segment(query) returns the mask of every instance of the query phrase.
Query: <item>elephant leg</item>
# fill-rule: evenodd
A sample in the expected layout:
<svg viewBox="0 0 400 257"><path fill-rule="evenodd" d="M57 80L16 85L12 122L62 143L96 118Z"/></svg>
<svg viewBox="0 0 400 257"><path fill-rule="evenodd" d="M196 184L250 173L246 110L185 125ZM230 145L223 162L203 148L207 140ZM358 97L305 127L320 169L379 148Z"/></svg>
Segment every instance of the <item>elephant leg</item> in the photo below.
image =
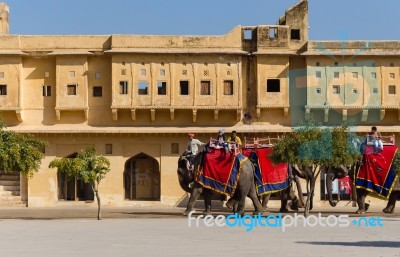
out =
<svg viewBox="0 0 400 257"><path fill-rule="evenodd" d="M205 189L204 192L204 199L205 209L203 213L205 215L210 215L211 213L211 204L212 194L211 190L207 189Z"/></svg>
<svg viewBox="0 0 400 257"><path fill-rule="evenodd" d="M290 207L291 210L298 211L299 206L298 206L299 204L299 200L295 194L295 192L294 192L292 187L290 187L289 194L289 199L291 200Z"/></svg>
<svg viewBox="0 0 400 257"><path fill-rule="evenodd" d="M257 196L257 194L254 186L251 186L249 192L249 194L247 195L252 201L253 205L255 208L255 210L253 214L255 215L259 213L262 214L264 209L259 200Z"/></svg>
<svg viewBox="0 0 400 257"><path fill-rule="evenodd" d="M190 195L189 201L188 202L187 207L183 214L184 215L188 215L193 209L195 202L198 198L202 192L202 188L200 187L195 187Z"/></svg>
<svg viewBox="0 0 400 257"><path fill-rule="evenodd" d="M267 206L269 200L271 196L271 193L267 194L266 194L262 196L262 207L264 211L267 210L268 207Z"/></svg>
<svg viewBox="0 0 400 257"><path fill-rule="evenodd" d="M233 209L235 204L236 204L237 200L235 199L233 198L235 197L231 197L226 203L227 204L225 204L228 209Z"/></svg>
<svg viewBox="0 0 400 257"><path fill-rule="evenodd" d="M358 209L356 212L357 214L361 214L365 213L368 209L369 208L369 204L365 204L365 199L368 193L366 190L361 189L357 189L357 203L359 208Z"/></svg>
<svg viewBox="0 0 400 257"><path fill-rule="evenodd" d="M392 192L389 198L386 208L383 209L383 212L388 213L394 213L394 209L395 209L396 202L400 195L400 191L392 191Z"/></svg>
<svg viewBox="0 0 400 257"><path fill-rule="evenodd" d="M236 211L239 215L243 215L244 214L245 206L245 202L246 198L250 191L250 184L242 183L239 188L241 190L239 194L240 194L239 202L238 203L238 207Z"/></svg>
<svg viewBox="0 0 400 257"><path fill-rule="evenodd" d="M281 206L279 212L280 212L284 213L289 211L287 207L288 199L288 197L290 193L290 187L289 187L284 190L280 191L281 202Z"/></svg>
<svg viewBox="0 0 400 257"><path fill-rule="evenodd" d="M302 187L301 186L300 178L297 175L296 177L295 175L294 180L296 184L298 195L298 206L299 208L303 208L305 207L305 203L303 195Z"/></svg>

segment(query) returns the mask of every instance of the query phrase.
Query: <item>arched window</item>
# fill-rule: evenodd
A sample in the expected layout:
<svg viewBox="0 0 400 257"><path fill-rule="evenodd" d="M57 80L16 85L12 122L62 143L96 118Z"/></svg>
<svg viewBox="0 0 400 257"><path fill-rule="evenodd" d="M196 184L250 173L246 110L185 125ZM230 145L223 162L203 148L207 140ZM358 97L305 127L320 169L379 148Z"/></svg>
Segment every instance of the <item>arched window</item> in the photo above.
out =
<svg viewBox="0 0 400 257"><path fill-rule="evenodd" d="M125 166L124 175L124 179L125 199L130 200L151 200L155 201L160 200L160 176L159 165L156 159L150 156L143 153L141 153L126 161Z"/></svg>

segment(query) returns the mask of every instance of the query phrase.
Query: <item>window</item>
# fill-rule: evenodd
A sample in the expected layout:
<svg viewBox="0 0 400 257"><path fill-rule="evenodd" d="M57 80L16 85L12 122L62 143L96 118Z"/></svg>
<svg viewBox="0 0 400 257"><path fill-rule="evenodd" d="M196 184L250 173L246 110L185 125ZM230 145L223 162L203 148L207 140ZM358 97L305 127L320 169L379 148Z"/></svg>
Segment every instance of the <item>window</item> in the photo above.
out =
<svg viewBox="0 0 400 257"><path fill-rule="evenodd" d="M338 85L333 85L333 89L332 93L335 94L340 94L340 86Z"/></svg>
<svg viewBox="0 0 400 257"><path fill-rule="evenodd" d="M321 71L316 71L315 74L316 78L321 78L322 76Z"/></svg>
<svg viewBox="0 0 400 257"><path fill-rule="evenodd" d="M100 86L94 86L93 89L93 97L102 97L102 87Z"/></svg>
<svg viewBox="0 0 400 257"><path fill-rule="evenodd" d="M7 95L7 85L0 85L0 95Z"/></svg>
<svg viewBox="0 0 400 257"><path fill-rule="evenodd" d="M291 29L291 40L300 40L300 29Z"/></svg>
<svg viewBox="0 0 400 257"><path fill-rule="evenodd" d="M201 86L200 90L201 88L200 94L203 95L211 95L211 82L209 81L201 81Z"/></svg>
<svg viewBox="0 0 400 257"><path fill-rule="evenodd" d="M113 152L113 145L111 144L105 144L105 154L112 154Z"/></svg>
<svg viewBox="0 0 400 257"><path fill-rule="evenodd" d="M391 73L389 74L390 78L391 79L395 79L395 73Z"/></svg>
<svg viewBox="0 0 400 257"><path fill-rule="evenodd" d="M352 72L352 77L354 78L358 78L358 72Z"/></svg>
<svg viewBox="0 0 400 257"><path fill-rule="evenodd" d="M227 70L227 76L231 76L231 72L232 74L231 70Z"/></svg>
<svg viewBox="0 0 400 257"><path fill-rule="evenodd" d="M187 76L187 70L185 68L183 71L182 69L182 74L183 76Z"/></svg>
<svg viewBox="0 0 400 257"><path fill-rule="evenodd" d="M377 76L376 72L371 72L371 77L372 79L376 79L377 77Z"/></svg>
<svg viewBox="0 0 400 257"><path fill-rule="evenodd" d="M77 95L77 85L75 84L69 84L71 85L67 85L67 95Z"/></svg>
<svg viewBox="0 0 400 257"><path fill-rule="evenodd" d="M395 85L389 85L388 88L388 93L391 94L396 94L396 89Z"/></svg>
<svg viewBox="0 0 400 257"><path fill-rule="evenodd" d="M316 94L321 94L321 88L316 88Z"/></svg>
<svg viewBox="0 0 400 257"><path fill-rule="evenodd" d="M205 77L209 76L209 71L208 70L205 70L204 69L203 74Z"/></svg>
<svg viewBox="0 0 400 257"><path fill-rule="evenodd" d="M352 89L353 94L358 94L358 89Z"/></svg>
<svg viewBox="0 0 400 257"><path fill-rule="evenodd" d="M75 78L75 71L69 71L69 77L71 78Z"/></svg>
<svg viewBox="0 0 400 257"><path fill-rule="evenodd" d="M120 81L119 84L120 85L119 88L119 93L122 94L128 94L128 81Z"/></svg>
<svg viewBox="0 0 400 257"><path fill-rule="evenodd" d="M165 69L160 69L160 76L164 77L166 74Z"/></svg>
<svg viewBox="0 0 400 257"><path fill-rule="evenodd" d="M179 144L177 143L171 143L171 154L179 154Z"/></svg>
<svg viewBox="0 0 400 257"><path fill-rule="evenodd" d="M320 62L316 62L316 66L320 66Z"/></svg>
<svg viewBox="0 0 400 257"><path fill-rule="evenodd" d="M141 69L140 71L140 75L143 77L147 76L146 75L146 69Z"/></svg>
<svg viewBox="0 0 400 257"><path fill-rule="evenodd" d="M231 80L228 80L224 81L224 95L233 95L233 81Z"/></svg>
<svg viewBox="0 0 400 257"><path fill-rule="evenodd" d="M140 81L139 83L138 81L138 95L148 95L148 82L144 81Z"/></svg>
<svg viewBox="0 0 400 257"><path fill-rule="evenodd" d="M45 97L47 97L51 96L51 86L49 85L43 85L42 88L42 95Z"/></svg>
<svg viewBox="0 0 400 257"><path fill-rule="evenodd" d="M50 74L48 73L50 72L44 72L44 77L47 78L48 78Z"/></svg>
<svg viewBox="0 0 400 257"><path fill-rule="evenodd" d="M334 78L339 78L339 72L334 72Z"/></svg>
<svg viewBox="0 0 400 257"><path fill-rule="evenodd" d="M121 75L126 75L126 69L121 69Z"/></svg>
<svg viewBox="0 0 400 257"><path fill-rule="evenodd" d="M157 83L158 95L166 95L167 93L166 94L167 88L167 82L159 82Z"/></svg>
<svg viewBox="0 0 400 257"><path fill-rule="evenodd" d="M373 94L378 94L378 88L373 88Z"/></svg>
<svg viewBox="0 0 400 257"><path fill-rule="evenodd" d="M189 95L189 81L180 81L180 95Z"/></svg>
<svg viewBox="0 0 400 257"><path fill-rule="evenodd" d="M272 39L276 39L278 36L278 32L277 28L271 27L269 29L269 38Z"/></svg>
<svg viewBox="0 0 400 257"><path fill-rule="evenodd" d="M267 92L280 92L280 80L278 79L267 79Z"/></svg>
<svg viewBox="0 0 400 257"><path fill-rule="evenodd" d="M252 30L248 29L247 29L245 30L244 31L244 39L247 40L252 40Z"/></svg>
<svg viewBox="0 0 400 257"><path fill-rule="evenodd" d="M95 72L95 79L101 79L101 73L99 72Z"/></svg>

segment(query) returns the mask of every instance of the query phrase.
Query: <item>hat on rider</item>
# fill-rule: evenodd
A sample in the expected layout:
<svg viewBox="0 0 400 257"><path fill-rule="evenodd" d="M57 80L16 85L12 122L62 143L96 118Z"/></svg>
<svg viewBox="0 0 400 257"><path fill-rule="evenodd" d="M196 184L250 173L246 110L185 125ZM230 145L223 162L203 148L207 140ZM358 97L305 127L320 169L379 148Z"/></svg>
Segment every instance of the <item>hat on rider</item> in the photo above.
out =
<svg viewBox="0 0 400 257"><path fill-rule="evenodd" d="M220 128L219 133L224 134L225 133L225 129L221 129Z"/></svg>
<svg viewBox="0 0 400 257"><path fill-rule="evenodd" d="M195 134L193 133L188 133L188 137L190 138L194 138Z"/></svg>

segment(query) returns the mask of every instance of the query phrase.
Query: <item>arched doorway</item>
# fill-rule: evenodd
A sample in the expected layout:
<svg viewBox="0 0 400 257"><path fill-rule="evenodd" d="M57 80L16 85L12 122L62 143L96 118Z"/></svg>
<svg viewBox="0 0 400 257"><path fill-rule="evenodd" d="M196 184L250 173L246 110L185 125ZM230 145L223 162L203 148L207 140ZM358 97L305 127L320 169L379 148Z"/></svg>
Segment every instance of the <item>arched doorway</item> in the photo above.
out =
<svg viewBox="0 0 400 257"><path fill-rule="evenodd" d="M160 200L160 176L159 165L157 161L152 157L143 153L141 153L126 161L125 166L124 175L124 179L125 199L130 200L151 200L155 201Z"/></svg>
<svg viewBox="0 0 400 257"><path fill-rule="evenodd" d="M68 177L66 173L59 171L57 172L58 188L58 200L79 201L94 201L94 196L93 189L89 183L85 183L79 179ZM73 153L65 158L76 158L77 153Z"/></svg>

